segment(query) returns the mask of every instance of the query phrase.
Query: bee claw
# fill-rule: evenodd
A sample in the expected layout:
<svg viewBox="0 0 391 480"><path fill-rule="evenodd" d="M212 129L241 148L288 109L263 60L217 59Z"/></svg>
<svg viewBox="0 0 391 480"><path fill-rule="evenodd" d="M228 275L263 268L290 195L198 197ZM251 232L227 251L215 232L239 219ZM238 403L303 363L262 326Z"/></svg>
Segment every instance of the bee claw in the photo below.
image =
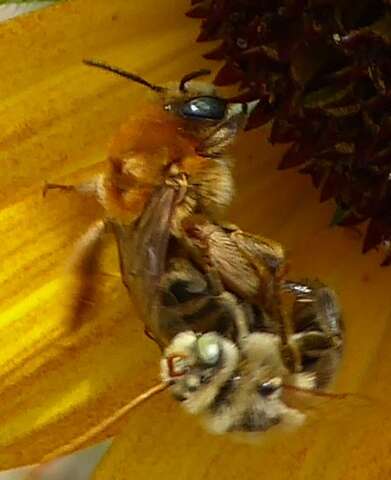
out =
<svg viewBox="0 0 391 480"><path fill-rule="evenodd" d="M76 190L74 185L70 185L58 184L54 183L50 183L46 181L45 180L42 189L42 197L45 198L47 194L48 190L57 189L67 191L72 191Z"/></svg>

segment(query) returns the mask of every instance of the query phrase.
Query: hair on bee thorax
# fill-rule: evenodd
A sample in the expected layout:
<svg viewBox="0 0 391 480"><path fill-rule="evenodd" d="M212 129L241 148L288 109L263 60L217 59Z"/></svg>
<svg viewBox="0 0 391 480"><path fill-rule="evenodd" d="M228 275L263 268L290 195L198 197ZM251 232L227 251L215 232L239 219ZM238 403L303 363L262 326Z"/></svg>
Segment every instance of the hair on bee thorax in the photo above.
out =
<svg viewBox="0 0 391 480"><path fill-rule="evenodd" d="M136 219L136 214L140 212L155 188L176 172L183 172L188 181L187 196L178 210L178 219L186 217L197 202L201 204L201 209L214 216L221 214L231 202L233 196L232 159L228 156L212 157L201 155L197 152L199 142L191 130L184 126L186 122L181 118L164 110L158 101L143 104L134 114L130 115L113 139L109 148L109 170L106 176L106 208L120 218L128 221Z"/></svg>

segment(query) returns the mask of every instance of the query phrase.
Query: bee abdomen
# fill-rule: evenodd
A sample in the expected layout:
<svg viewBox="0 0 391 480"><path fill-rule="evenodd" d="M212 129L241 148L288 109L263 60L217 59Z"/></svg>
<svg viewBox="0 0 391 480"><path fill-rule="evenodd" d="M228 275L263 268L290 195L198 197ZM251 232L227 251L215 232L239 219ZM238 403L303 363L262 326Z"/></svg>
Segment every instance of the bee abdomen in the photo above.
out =
<svg viewBox="0 0 391 480"><path fill-rule="evenodd" d="M162 326L169 332L169 337L174 336L181 331L190 330L201 333L209 331L215 331L229 337L233 336L232 330L234 323L234 319L230 310L226 308L219 302L218 298L212 297L207 292L204 296L187 300L187 301L168 306L162 306L161 311L160 318Z"/></svg>
<svg viewBox="0 0 391 480"><path fill-rule="evenodd" d="M171 338L181 331L190 330L202 333L209 331L215 331L228 337L234 337L235 322L234 313L219 295L215 295L205 276L188 260L183 258L174 258L169 261L168 269L161 281L161 307L159 315L159 324L165 338Z"/></svg>

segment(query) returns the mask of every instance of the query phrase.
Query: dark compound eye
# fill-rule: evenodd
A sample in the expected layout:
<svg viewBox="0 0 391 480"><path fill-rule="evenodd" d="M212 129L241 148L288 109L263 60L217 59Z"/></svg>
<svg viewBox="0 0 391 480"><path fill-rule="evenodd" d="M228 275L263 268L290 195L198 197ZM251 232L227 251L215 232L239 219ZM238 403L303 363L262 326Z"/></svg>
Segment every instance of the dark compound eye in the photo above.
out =
<svg viewBox="0 0 391 480"><path fill-rule="evenodd" d="M258 387L258 391L261 395L266 397L271 395L277 391L281 386L281 380L276 378L263 383Z"/></svg>
<svg viewBox="0 0 391 480"><path fill-rule="evenodd" d="M226 108L227 104L225 100L217 97L206 96L202 97L197 97L190 100L182 105L181 110L182 115L186 117L196 118L201 119L220 120L224 118L226 112Z"/></svg>
<svg viewBox="0 0 391 480"><path fill-rule="evenodd" d="M221 352L221 347L219 337L215 332L211 332L201 335L197 340L197 344L198 356L202 363L209 366L216 366L220 358Z"/></svg>

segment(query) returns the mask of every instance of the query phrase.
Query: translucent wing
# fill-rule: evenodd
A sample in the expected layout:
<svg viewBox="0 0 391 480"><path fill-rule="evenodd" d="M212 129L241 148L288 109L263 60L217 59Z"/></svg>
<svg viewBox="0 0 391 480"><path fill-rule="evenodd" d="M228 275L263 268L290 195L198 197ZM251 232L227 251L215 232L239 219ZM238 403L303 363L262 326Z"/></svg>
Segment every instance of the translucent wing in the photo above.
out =
<svg viewBox="0 0 391 480"><path fill-rule="evenodd" d="M140 313L148 331L158 340L160 335L159 328L160 280L165 268L171 221L177 197L177 192L173 187L163 186L156 190L137 223L128 225L113 223L112 227L115 235L118 247L122 277L124 283L129 290L133 300Z"/></svg>

